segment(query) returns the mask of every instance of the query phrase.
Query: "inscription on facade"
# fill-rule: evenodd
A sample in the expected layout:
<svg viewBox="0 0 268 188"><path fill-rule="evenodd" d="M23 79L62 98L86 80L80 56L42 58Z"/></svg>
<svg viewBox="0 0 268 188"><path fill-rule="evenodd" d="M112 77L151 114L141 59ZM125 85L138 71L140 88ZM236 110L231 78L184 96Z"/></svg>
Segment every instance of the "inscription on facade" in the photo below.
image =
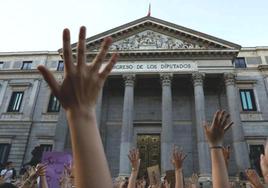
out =
<svg viewBox="0 0 268 188"><path fill-rule="evenodd" d="M136 62L132 63L128 62L124 63L125 62L120 62L115 65L112 71L114 73L144 73L163 72L190 72L197 71L197 64L192 62L179 63L177 62L146 62L148 63L142 62Z"/></svg>

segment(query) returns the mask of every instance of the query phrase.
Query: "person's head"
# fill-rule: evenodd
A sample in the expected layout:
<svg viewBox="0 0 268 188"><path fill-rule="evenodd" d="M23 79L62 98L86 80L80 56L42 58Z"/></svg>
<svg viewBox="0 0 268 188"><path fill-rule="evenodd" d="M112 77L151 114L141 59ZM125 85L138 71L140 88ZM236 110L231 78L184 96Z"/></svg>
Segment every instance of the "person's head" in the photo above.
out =
<svg viewBox="0 0 268 188"><path fill-rule="evenodd" d="M9 169L13 167L13 162L12 161L8 161L5 166L5 167Z"/></svg>
<svg viewBox="0 0 268 188"><path fill-rule="evenodd" d="M10 183L2 183L4 184L0 184L0 188L18 188L16 186Z"/></svg>

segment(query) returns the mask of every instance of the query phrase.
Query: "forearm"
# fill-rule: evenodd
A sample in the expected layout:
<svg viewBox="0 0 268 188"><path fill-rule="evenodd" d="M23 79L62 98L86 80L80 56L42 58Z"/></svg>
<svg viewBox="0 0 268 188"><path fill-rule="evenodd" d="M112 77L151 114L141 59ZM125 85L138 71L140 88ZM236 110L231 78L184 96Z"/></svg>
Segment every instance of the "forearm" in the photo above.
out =
<svg viewBox="0 0 268 188"><path fill-rule="evenodd" d="M183 188L183 180L182 169L175 169L175 188Z"/></svg>
<svg viewBox="0 0 268 188"><path fill-rule="evenodd" d="M95 110L94 108L86 110L75 110L77 109L67 111L67 117L69 125L71 136L72 147L74 158L75 171L76 179L75 183L78 188L91 187L105 188L112 187L112 181L108 167L99 132L97 128ZM101 176L101 181L99 180Z"/></svg>
<svg viewBox="0 0 268 188"><path fill-rule="evenodd" d="M47 179L46 181L46 176L41 176L40 179L41 188L48 188Z"/></svg>
<svg viewBox="0 0 268 188"><path fill-rule="evenodd" d="M212 170L212 177L213 187L216 188L228 188L229 186L229 181L228 174L224 159L222 151L219 147L218 149L211 149Z"/></svg>
<svg viewBox="0 0 268 188"><path fill-rule="evenodd" d="M139 171L135 170L136 171L132 170L129 180L128 188L135 188L136 186L136 181L138 173L138 172Z"/></svg>

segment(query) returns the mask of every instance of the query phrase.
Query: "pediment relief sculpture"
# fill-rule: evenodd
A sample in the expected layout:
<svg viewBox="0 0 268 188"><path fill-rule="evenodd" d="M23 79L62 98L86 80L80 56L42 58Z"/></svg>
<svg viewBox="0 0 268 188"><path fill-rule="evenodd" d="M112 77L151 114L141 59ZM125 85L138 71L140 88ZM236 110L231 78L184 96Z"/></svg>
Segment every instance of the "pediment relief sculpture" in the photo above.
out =
<svg viewBox="0 0 268 188"><path fill-rule="evenodd" d="M181 40L168 36L149 30L147 30L132 36L119 41L114 42L111 46L109 50L119 50L123 51L132 50L154 50L161 49L159 50L172 49L204 49L204 47L199 44L194 44Z"/></svg>

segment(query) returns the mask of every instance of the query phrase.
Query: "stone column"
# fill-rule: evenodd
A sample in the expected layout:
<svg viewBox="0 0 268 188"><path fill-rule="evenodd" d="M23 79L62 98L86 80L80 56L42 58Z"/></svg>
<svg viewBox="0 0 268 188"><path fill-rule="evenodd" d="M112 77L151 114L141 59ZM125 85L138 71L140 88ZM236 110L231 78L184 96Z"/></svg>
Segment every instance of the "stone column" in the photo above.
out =
<svg viewBox="0 0 268 188"><path fill-rule="evenodd" d="M238 168L239 172L244 172L245 169L250 167L249 156L249 154L247 146L245 139L241 120L240 113L240 108L239 101L240 101L237 95L238 91L235 85L235 75L232 73L227 73L223 76L225 77L225 81L227 97L228 102L229 112L231 116L231 120L235 123L234 124L231 129L232 130L233 142L234 151L236 163Z"/></svg>
<svg viewBox="0 0 268 188"><path fill-rule="evenodd" d="M200 176L202 177L206 177L210 176L211 172L211 164L209 148L206 140L204 131L203 126L204 122L206 121L205 110L205 99L204 95L203 84L204 74L198 73L194 73L192 76L194 87L195 108L196 131L197 133L197 144L198 154L199 168Z"/></svg>
<svg viewBox="0 0 268 188"><path fill-rule="evenodd" d="M172 74L161 74L160 76L162 84L162 121L161 142L161 171L164 175L165 171L173 169L172 165L170 161L170 156L172 151L173 143L173 129L172 108L172 90L171 88Z"/></svg>
<svg viewBox="0 0 268 188"><path fill-rule="evenodd" d="M123 77L125 81L125 90L124 95L123 114L122 121L121 134L120 155L120 162L119 175L121 176L125 176L130 174L130 165L128 157L129 150L131 149L133 137L133 118L134 98L134 85L135 75L124 75Z"/></svg>

